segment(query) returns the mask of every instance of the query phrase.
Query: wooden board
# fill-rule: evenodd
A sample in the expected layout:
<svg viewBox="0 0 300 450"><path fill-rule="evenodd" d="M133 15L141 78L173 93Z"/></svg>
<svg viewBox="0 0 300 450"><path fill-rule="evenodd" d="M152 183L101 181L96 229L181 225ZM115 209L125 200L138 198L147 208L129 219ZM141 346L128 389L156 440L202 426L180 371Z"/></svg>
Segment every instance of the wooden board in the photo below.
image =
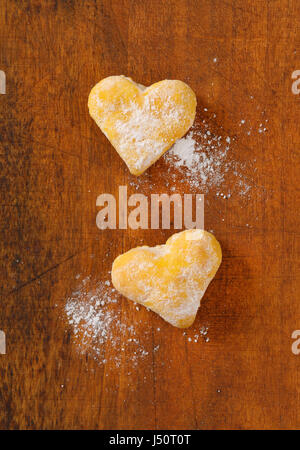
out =
<svg viewBox="0 0 300 450"><path fill-rule="evenodd" d="M300 428L299 356L292 353L292 332L300 328L299 283L299 126L300 96L292 93L292 73L299 68L300 2L296 0L264 0L84 1L2 1L0 5L0 69L6 73L6 94L0 96L1 117L0 178L1 194L0 329L6 333L7 353L0 356L0 428L5 429L276 429ZM87 98L91 87L102 78L114 74L124 74L145 85L167 78L184 80L195 90L198 101L197 121L206 120L219 136L232 136L232 157L241 167L243 180L249 179L250 191L244 196L233 189L231 198L224 200L218 193L227 192L233 181L230 170L222 186L208 188L205 197L205 228L213 231L222 244L224 259L216 278L208 289L194 327L185 335L142 307L138 312L132 303L122 298L108 307L121 316L126 332L105 340L106 364L95 357L94 349L81 354L64 312L65 304L85 278L89 276L90 290L98 283L108 279L112 261L118 254L141 243L152 245L163 243L174 230L99 230L96 226L96 197L102 193L117 194L119 185L128 185L129 192L173 192L184 193L186 185L175 177L170 187L165 181L166 162L162 160L149 169L139 190L134 188L134 178L87 113ZM134 359L138 346L127 345L131 323L144 356ZM194 336L203 325L209 329L194 343Z"/></svg>

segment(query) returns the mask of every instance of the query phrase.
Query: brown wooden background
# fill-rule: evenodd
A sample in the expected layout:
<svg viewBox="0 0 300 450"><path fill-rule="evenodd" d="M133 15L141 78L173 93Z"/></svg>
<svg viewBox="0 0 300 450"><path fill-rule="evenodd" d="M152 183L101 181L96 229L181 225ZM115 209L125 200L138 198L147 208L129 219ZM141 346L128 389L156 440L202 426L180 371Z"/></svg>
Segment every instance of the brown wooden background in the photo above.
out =
<svg viewBox="0 0 300 450"><path fill-rule="evenodd" d="M292 331L300 328L299 284L299 145L299 97L291 93L291 73L300 67L300 2L296 0L200 0L33 1L0 0L0 67L7 75L7 95L0 95L1 115L0 179L1 199L1 290L0 327L7 335L7 355L0 355L0 427L12 429L89 429L157 429L300 428L300 357L291 353ZM164 242L173 231L99 231L95 224L97 196L103 192L116 193L119 185L128 183L134 179L88 115L87 98L91 87L102 78L114 74L125 74L146 85L165 78L187 81L197 94L200 119L205 108L217 115L210 124L236 137L235 160L251 162L252 195L246 199L236 195L226 201L218 199L213 191L206 195L206 229L213 229L223 248L224 260L216 278L209 288L196 322L208 324L210 342L187 343L180 332L143 308L138 314L144 323L153 326L152 338L145 342L151 357L143 360L128 374L131 364L130 355L125 355L119 370L98 364L90 355L80 356L59 307L74 290L76 274L89 275L96 281L109 270L114 257L141 242L152 245ZM239 125L242 118L258 129L262 113L268 118L268 132L247 135ZM157 192L167 192L159 173L166 167L160 160L146 175L151 181L158 179ZM137 313L133 305L123 298L119 305L130 323ZM137 331L143 339L143 324ZM108 341L106 352L113 352ZM152 351L159 342L159 352Z"/></svg>

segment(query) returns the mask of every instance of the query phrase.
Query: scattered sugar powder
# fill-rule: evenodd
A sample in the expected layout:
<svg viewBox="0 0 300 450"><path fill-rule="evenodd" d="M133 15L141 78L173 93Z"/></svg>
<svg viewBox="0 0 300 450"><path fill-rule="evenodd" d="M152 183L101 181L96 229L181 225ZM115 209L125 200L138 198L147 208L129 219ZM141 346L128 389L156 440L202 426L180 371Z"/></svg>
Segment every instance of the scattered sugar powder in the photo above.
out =
<svg viewBox="0 0 300 450"><path fill-rule="evenodd" d="M244 166L232 158L230 154L231 144L232 138L214 135L209 129L201 130L192 128L186 136L178 140L174 146L163 156L169 167L169 172L175 168L184 176L182 182L188 183L190 187L200 190L203 194L213 190L218 190L225 182L226 174L230 172L230 176L235 178L234 183L235 191L242 195L246 195L251 188L250 184L246 182L243 173ZM221 198L229 198L227 194Z"/></svg>
<svg viewBox="0 0 300 450"><path fill-rule="evenodd" d="M227 170L226 163L226 157L229 147L225 147L225 149L220 149L220 142L216 140L216 147L207 152L207 147L197 143L192 133L189 133L187 136L177 141L166 157L176 168L184 171L190 185L196 187L201 186L205 191L213 185L219 187L224 180L224 175Z"/></svg>
<svg viewBox="0 0 300 450"><path fill-rule="evenodd" d="M133 325L129 325L122 319L118 301L120 297L114 288L111 287L109 280L99 282L94 286L89 276L82 281L74 292L67 300L65 306L65 311L68 323L72 327L73 337L80 353L92 355L100 364L112 363L117 367L120 365L122 357L121 353L130 347L130 358L133 366L137 365L138 360L147 356L149 353L139 338ZM106 355L106 346L109 345L110 348ZM149 327L148 335L151 330Z"/></svg>
<svg viewBox="0 0 300 450"><path fill-rule="evenodd" d="M209 327L201 325L198 330L195 326L193 329L186 331L183 332L183 336L187 339L188 342L198 343L200 336L203 338L204 342L209 342L210 340L208 336L207 337L208 332L208 328Z"/></svg>

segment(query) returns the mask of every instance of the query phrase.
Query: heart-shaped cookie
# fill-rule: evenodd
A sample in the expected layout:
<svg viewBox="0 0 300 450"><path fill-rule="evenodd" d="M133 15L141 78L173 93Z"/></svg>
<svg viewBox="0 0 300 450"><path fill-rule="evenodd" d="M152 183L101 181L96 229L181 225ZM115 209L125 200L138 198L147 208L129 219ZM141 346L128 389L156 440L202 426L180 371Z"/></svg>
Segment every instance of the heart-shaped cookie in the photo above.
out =
<svg viewBox="0 0 300 450"><path fill-rule="evenodd" d="M222 254L220 245L213 235L203 230L193 229L174 234L167 240L166 244L153 247L144 246L135 248L117 257L112 265L112 281L115 288L126 297L151 309L172 325L181 328L189 327L194 321L202 298L210 282L216 274L222 259Z"/></svg>
<svg viewBox="0 0 300 450"><path fill-rule="evenodd" d="M175 80L165 80L156 83L147 88L124 76L112 76L104 79L94 86L89 95L88 105L90 114L100 128L125 162L132 174L140 175L172 146L176 140L182 137L192 125L195 117L196 107L196 96L190 87L181 81Z"/></svg>

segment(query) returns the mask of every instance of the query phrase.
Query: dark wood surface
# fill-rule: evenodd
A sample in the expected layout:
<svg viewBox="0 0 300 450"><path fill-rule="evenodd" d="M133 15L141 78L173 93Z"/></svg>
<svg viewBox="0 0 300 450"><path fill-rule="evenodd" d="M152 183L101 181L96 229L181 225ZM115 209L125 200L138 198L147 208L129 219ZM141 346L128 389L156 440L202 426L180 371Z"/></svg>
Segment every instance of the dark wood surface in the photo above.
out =
<svg viewBox="0 0 300 450"><path fill-rule="evenodd" d="M7 94L0 96L1 119L0 128L1 250L0 273L1 286L0 328L6 333L7 355L0 355L0 428L5 429L161 429L300 428L299 357L291 352L291 333L300 327L299 284L299 126L300 96L291 93L292 72L300 68L300 1L294 0L125 1L24 1L0 0L0 67L7 75ZM209 341L190 342L176 329L144 309L138 310L124 298L116 304L128 326L134 322L137 335L149 354L134 366L128 347L118 368L110 362L121 350L105 342L108 364L100 364L89 352L81 356L63 313L65 302L77 286L76 276L89 276L93 284L106 277L114 258L124 251L141 243L152 245L163 243L173 230L127 230L99 231L95 225L97 196L104 192L116 194L119 186L135 180L88 114L87 99L91 87L101 79L112 74L124 74L145 85L167 78L185 80L198 95L198 121L207 116L212 128L235 137L234 159L245 166L244 175L252 179L249 196L234 195L224 202L212 188L206 195L205 225L221 242L224 258L221 268L207 292L194 326L208 325ZM162 175L166 163L160 161L147 171L141 192L147 193L147 181L156 183L156 192L169 192ZM267 132L248 135L239 123L244 119L257 131L263 118L268 120ZM180 193L185 190L174 182Z"/></svg>

